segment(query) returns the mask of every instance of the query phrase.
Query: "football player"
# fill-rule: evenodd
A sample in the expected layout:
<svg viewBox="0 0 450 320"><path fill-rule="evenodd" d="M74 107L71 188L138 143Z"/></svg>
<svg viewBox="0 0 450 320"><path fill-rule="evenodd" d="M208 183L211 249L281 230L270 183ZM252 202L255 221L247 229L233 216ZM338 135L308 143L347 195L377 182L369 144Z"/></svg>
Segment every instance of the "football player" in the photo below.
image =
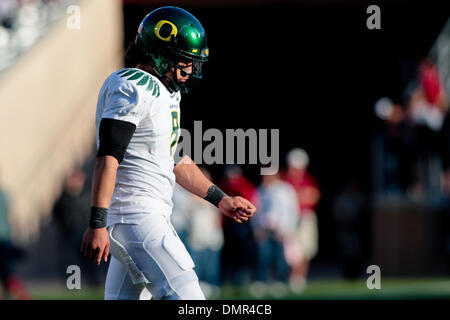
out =
<svg viewBox="0 0 450 320"><path fill-rule="evenodd" d="M84 255L98 264L112 253L105 285L105 299L170 299L205 299L199 284L192 259L177 234L170 221L172 206L172 194L175 182L194 194L205 199L219 208L222 213L240 223L247 221L255 212L255 206L245 198L228 196L204 176L195 163L187 155L175 165L174 156L180 132L180 93L187 93L194 80L202 79L202 66L208 59L208 50L204 28L194 16L185 10L177 7L162 7L149 13L140 24L135 42L129 47L128 56L136 60L136 67L121 69L111 74L105 81L99 94L96 115L97 142L98 150L92 183L91 218L80 249Z"/></svg>

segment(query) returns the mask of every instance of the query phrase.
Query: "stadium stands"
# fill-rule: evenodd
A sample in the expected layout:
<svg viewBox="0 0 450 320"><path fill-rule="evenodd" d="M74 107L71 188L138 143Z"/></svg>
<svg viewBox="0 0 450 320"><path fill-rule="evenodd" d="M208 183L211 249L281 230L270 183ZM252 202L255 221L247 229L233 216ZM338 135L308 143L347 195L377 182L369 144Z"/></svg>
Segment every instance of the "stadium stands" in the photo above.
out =
<svg viewBox="0 0 450 320"><path fill-rule="evenodd" d="M123 54L122 41L122 2L117 0L65 1L21 1L22 6L15 6L13 2L1 0L0 9L1 25L0 34L0 54L2 62L0 76L0 116L3 121L0 131L0 148L4 151L0 160L2 172L2 183L12 198L12 210L11 214L13 234L18 242L28 242L37 236L41 221L49 216L53 203L58 196L67 173L91 152L95 139L95 130L93 121L97 96L100 86L109 73L121 66ZM67 22L71 15L67 6L74 3L80 7L81 29L70 29Z"/></svg>

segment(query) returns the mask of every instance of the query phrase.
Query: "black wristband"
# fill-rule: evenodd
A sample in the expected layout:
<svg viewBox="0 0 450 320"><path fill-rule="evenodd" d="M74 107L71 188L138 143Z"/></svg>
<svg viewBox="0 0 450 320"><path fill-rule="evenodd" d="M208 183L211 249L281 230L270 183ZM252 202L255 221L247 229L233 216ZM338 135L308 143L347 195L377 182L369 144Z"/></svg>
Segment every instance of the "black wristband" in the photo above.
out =
<svg viewBox="0 0 450 320"><path fill-rule="evenodd" d="M208 189L207 194L204 199L208 201L217 207L218 207L219 202L221 201L223 197L227 196L222 190L215 185L213 185Z"/></svg>
<svg viewBox="0 0 450 320"><path fill-rule="evenodd" d="M107 218L108 210L107 208L95 207L91 207L91 213L90 218L89 227L94 229L97 228L101 228L106 227Z"/></svg>

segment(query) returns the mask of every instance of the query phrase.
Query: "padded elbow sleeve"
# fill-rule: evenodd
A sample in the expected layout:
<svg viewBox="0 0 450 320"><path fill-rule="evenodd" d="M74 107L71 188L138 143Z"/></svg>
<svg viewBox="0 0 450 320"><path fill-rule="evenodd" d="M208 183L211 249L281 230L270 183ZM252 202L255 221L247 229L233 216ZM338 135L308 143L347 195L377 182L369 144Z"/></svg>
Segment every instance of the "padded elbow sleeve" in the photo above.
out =
<svg viewBox="0 0 450 320"><path fill-rule="evenodd" d="M123 160L126 150L131 139L137 127L132 123L124 121L106 118L103 118L101 121L99 131L99 142L100 140L99 148L97 153L97 157L109 155L115 157L119 163Z"/></svg>

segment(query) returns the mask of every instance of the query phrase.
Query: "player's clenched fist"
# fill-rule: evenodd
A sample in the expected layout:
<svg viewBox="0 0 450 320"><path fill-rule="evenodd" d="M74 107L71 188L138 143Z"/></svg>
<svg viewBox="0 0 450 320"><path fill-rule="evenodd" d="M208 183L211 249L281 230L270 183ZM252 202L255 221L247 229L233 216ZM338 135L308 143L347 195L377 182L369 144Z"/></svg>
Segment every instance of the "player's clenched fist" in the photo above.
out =
<svg viewBox="0 0 450 320"><path fill-rule="evenodd" d="M242 221L248 221L248 218L252 217L256 211L256 207L249 201L239 196L233 196L235 197L228 196L224 196L220 201L218 205L219 209L221 210L223 214L233 219L238 223L242 223Z"/></svg>
<svg viewBox="0 0 450 320"><path fill-rule="evenodd" d="M110 243L109 236L106 227L102 228L93 228L95 229L89 227L85 233L83 237L81 249L82 254L86 256L89 259L94 261L98 266L102 259L107 263L107 258L109 253Z"/></svg>

